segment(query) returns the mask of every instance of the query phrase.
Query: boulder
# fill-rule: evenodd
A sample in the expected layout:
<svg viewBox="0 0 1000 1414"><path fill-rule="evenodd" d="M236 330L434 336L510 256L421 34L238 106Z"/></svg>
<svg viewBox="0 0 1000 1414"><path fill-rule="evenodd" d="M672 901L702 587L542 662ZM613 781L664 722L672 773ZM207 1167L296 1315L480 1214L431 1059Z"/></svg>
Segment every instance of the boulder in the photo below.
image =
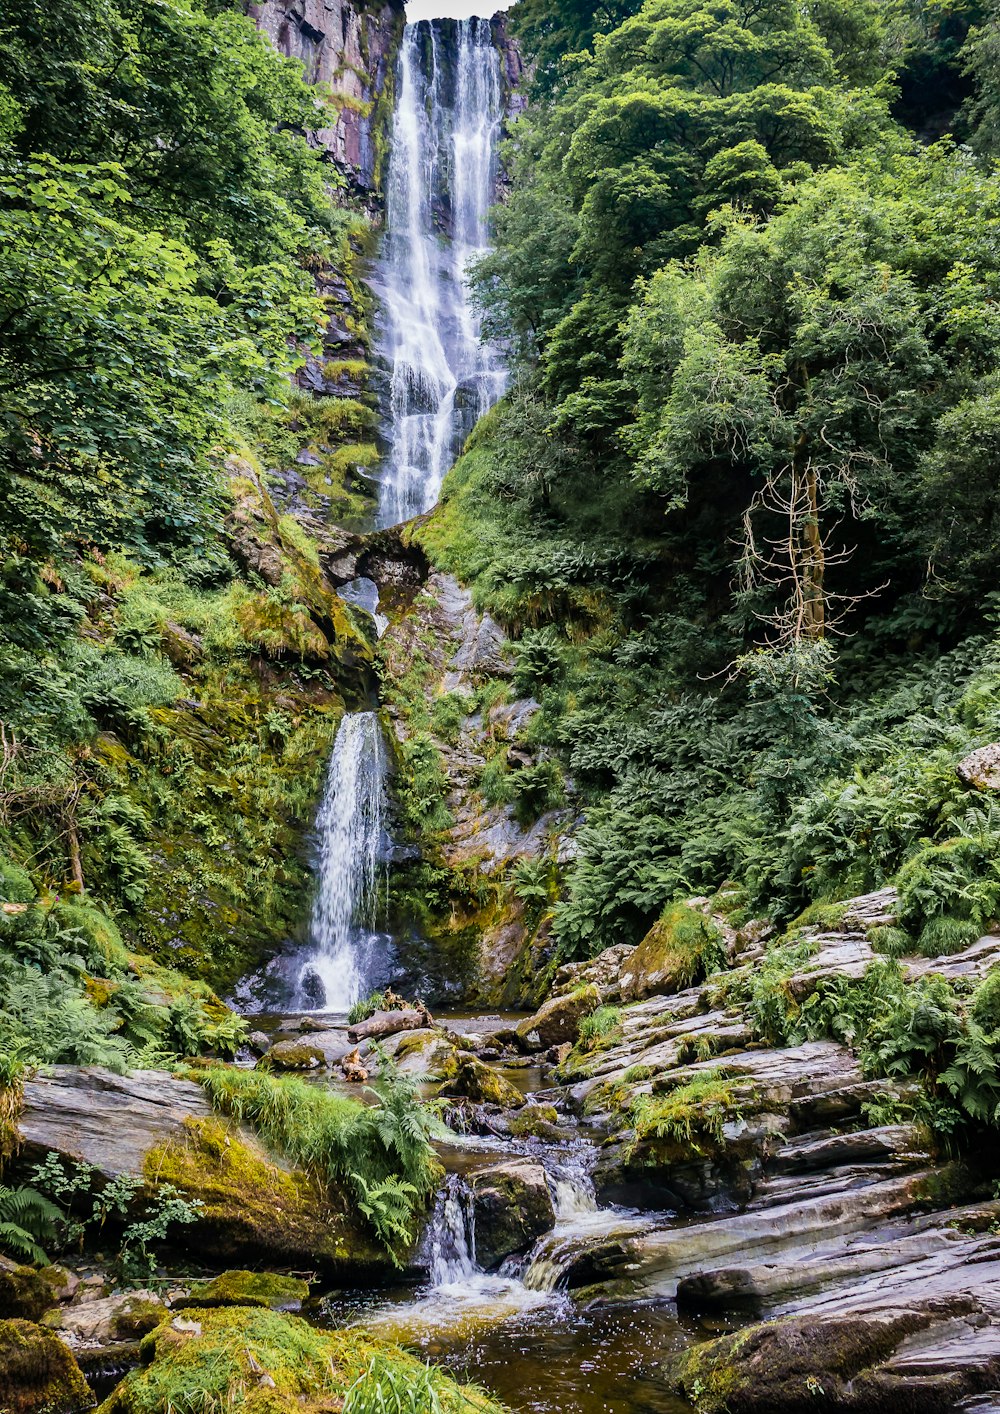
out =
<svg viewBox="0 0 1000 1414"><path fill-rule="evenodd" d="M0 1322L0 1383L4 1414L72 1414L94 1407L95 1398L67 1345L49 1330L25 1320L14 1319Z"/></svg>
<svg viewBox="0 0 1000 1414"><path fill-rule="evenodd" d="M582 1020L600 1005L601 997L596 985L588 984L567 995L550 998L533 1016L516 1026L517 1043L525 1050L540 1051L569 1042L574 1042L578 1037Z"/></svg>
<svg viewBox="0 0 1000 1414"><path fill-rule="evenodd" d="M470 1055L461 1055L457 1060L455 1072L442 1088L441 1094L450 1097L463 1097L480 1104L495 1104L504 1109L518 1109L525 1105L525 1096L497 1069Z"/></svg>
<svg viewBox="0 0 1000 1414"><path fill-rule="evenodd" d="M271 1048L271 1042L267 1034L258 1030L251 1031L247 1039L247 1044L249 1048L256 1056L261 1057L265 1055Z"/></svg>
<svg viewBox="0 0 1000 1414"><path fill-rule="evenodd" d="M42 1324L55 1332L76 1353L103 1349L135 1341L156 1327L166 1316L167 1308L161 1297L152 1291L141 1290L128 1293L120 1292L81 1304L59 1308L49 1312Z"/></svg>
<svg viewBox="0 0 1000 1414"><path fill-rule="evenodd" d="M256 1306L281 1311L297 1311L310 1292L308 1283L300 1278L269 1272L255 1272L244 1270L230 1270L210 1279L194 1283L186 1296L172 1303L175 1308L229 1306Z"/></svg>
<svg viewBox="0 0 1000 1414"><path fill-rule="evenodd" d="M257 1262L304 1269L348 1270L355 1274L391 1270L389 1255L375 1241L362 1217L345 1195L326 1189L300 1170L289 1171L275 1163L251 1136L214 1118L190 1122L180 1137L172 1139L147 1155L145 1173L151 1182L172 1183L187 1200L198 1200L202 1205L197 1223L184 1230L186 1239L202 1258L241 1267Z"/></svg>
<svg viewBox="0 0 1000 1414"><path fill-rule="evenodd" d="M31 1321L37 1321L45 1311L56 1304L58 1298L52 1286L39 1271L29 1266L18 1266L0 1257L0 1319L22 1318Z"/></svg>
<svg viewBox="0 0 1000 1414"><path fill-rule="evenodd" d="M634 950L623 961L619 985L621 998L627 1003L656 995L674 993L695 983L719 965L725 937L721 924L701 908L681 903L669 906Z"/></svg>
<svg viewBox="0 0 1000 1414"><path fill-rule="evenodd" d="M324 1050L310 1040L298 1038L280 1041L271 1046L266 1058L268 1065L284 1070L312 1070L325 1066L327 1062Z"/></svg>
<svg viewBox="0 0 1000 1414"><path fill-rule="evenodd" d="M454 1046L442 1032L432 1028L424 1028L399 1035L392 1054L397 1068L403 1074L426 1077L443 1076L453 1067Z"/></svg>
<svg viewBox="0 0 1000 1414"><path fill-rule="evenodd" d="M186 1120L209 1118L212 1108L201 1086L162 1071L139 1069L124 1077L101 1067L80 1067L56 1065L24 1082L24 1107L19 1119L25 1157L42 1159L50 1151L94 1166L104 1178L113 1178L123 1173L141 1175L146 1154L156 1145L184 1136Z"/></svg>
<svg viewBox="0 0 1000 1414"><path fill-rule="evenodd" d="M490 1166L477 1172L470 1179L474 1220L476 1259L487 1270L496 1268L508 1256L527 1251L538 1238L554 1226L555 1216L544 1168L537 1164L522 1159Z"/></svg>
<svg viewBox="0 0 1000 1414"><path fill-rule="evenodd" d="M128 1374L101 1407L100 1414L144 1414L168 1410L253 1410L260 1414L331 1414L343 1408L343 1398L374 1359L390 1370L393 1388L410 1394L409 1408L428 1408L426 1367L422 1361L356 1327L338 1331L319 1330L298 1317L256 1307L223 1307L202 1309L164 1323L142 1341L142 1366ZM434 1379L434 1402L447 1409L468 1409L470 1414L503 1414L499 1405L472 1388L467 1393L443 1372ZM358 1408L385 1408L386 1381L377 1379L362 1382L356 1401Z"/></svg>
<svg viewBox="0 0 1000 1414"><path fill-rule="evenodd" d="M974 751L963 759L956 768L958 776L964 783L982 791L991 790L1000 790L1000 743L992 743Z"/></svg>
<svg viewBox="0 0 1000 1414"><path fill-rule="evenodd" d="M566 964L560 967L556 973L553 990L557 994L565 994L587 985L595 985L600 993L602 1003L612 1003L621 1001L621 976L628 961L636 951L636 946L629 944L619 944L605 950L592 960Z"/></svg>

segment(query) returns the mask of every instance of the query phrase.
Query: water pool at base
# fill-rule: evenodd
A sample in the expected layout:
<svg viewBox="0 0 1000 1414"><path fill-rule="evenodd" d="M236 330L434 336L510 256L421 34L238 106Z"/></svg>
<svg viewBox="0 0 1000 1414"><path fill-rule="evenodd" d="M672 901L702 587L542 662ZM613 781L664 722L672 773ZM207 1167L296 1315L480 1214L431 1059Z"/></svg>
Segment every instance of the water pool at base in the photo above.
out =
<svg viewBox="0 0 1000 1414"><path fill-rule="evenodd" d="M693 1331L681 1325L672 1306L640 1302L580 1309L561 1295L532 1310L525 1310L501 1320L477 1320L473 1314L450 1325L443 1310L441 1327L435 1325L428 1312L412 1320L419 1306L406 1308L402 1292L391 1310L398 1319L388 1322L383 1300L346 1297L329 1308L334 1321L354 1320L389 1334L420 1356L441 1364L458 1377L479 1384L518 1414L690 1414L690 1405L672 1393L659 1369L661 1365L691 1342Z"/></svg>

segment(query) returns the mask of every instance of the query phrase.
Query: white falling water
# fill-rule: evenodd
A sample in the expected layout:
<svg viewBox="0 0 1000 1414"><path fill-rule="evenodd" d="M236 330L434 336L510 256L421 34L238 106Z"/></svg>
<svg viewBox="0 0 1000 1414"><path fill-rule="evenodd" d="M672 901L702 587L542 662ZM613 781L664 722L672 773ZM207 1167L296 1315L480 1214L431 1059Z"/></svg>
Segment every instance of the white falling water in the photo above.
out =
<svg viewBox="0 0 1000 1414"><path fill-rule="evenodd" d="M378 519L380 527L397 523L432 508L464 434L503 392L505 375L497 352L479 342L479 320L471 306L464 273L470 260L488 248L487 214L496 194L496 147L502 120L500 64L487 19L474 18L457 22L436 21L407 25L402 41L388 178L386 242L378 273L384 313L382 349L391 370L388 442Z"/></svg>
<svg viewBox="0 0 1000 1414"><path fill-rule="evenodd" d="M332 1012L345 1012L364 995L369 967L379 942L376 926L381 862L385 856L386 786L387 757L378 717L371 711L346 715L341 720L327 772L324 795L315 826L318 840L317 888L310 926L312 949L303 963L298 986L304 1005Z"/></svg>

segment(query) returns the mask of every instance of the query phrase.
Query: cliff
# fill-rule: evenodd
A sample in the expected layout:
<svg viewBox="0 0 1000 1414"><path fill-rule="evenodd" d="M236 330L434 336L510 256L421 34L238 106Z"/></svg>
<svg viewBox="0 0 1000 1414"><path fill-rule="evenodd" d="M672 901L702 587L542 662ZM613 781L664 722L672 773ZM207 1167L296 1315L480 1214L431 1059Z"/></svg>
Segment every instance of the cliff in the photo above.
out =
<svg viewBox="0 0 1000 1414"><path fill-rule="evenodd" d="M392 114L395 56L405 19L402 0L366 6L346 0L265 0L246 4L246 11L279 52L302 61L308 82L328 86L329 124L317 129L311 139L323 147L360 196L380 195L386 129Z"/></svg>

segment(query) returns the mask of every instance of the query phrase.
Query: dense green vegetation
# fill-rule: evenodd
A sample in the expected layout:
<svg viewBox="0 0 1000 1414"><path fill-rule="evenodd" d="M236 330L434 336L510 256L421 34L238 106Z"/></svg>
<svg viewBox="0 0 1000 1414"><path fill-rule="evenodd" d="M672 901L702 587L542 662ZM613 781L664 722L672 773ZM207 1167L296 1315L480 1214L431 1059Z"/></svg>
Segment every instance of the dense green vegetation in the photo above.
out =
<svg viewBox="0 0 1000 1414"><path fill-rule="evenodd" d="M51 987L65 979L82 950L68 937L56 968L57 923L75 894L111 914L132 946L219 985L239 976L259 948L288 936L301 916L307 878L298 847L344 698L363 690L368 645L322 578L316 549L326 519L367 504L355 472L372 460L365 301L351 273L369 226L347 199L342 175L306 137L341 96L305 84L299 63L279 57L238 6L190 0L72 0L56 9L37 0L15 0L0 23L0 869L26 870L30 917L16 926L48 929ZM323 364L329 396L307 397L290 381L334 314L354 332L340 364ZM281 514L281 473L310 451L305 500L314 520ZM11 919L3 923L4 997L23 984L6 955Z"/></svg>
<svg viewBox="0 0 1000 1414"><path fill-rule="evenodd" d="M577 858L564 869L552 925L562 956L588 956L613 943L638 941L670 900L736 886L743 910L792 919L806 906L898 882L907 946L932 954L959 948L997 915L997 813L991 792L969 788L954 771L962 756L998 736L994 585L1000 553L996 532L997 353L996 15L839 1L819 7L655 0L623 9L524 2L511 19L538 64L532 102L507 145L514 190L497 213L498 246L475 273L488 327L511 348L517 378L507 398L475 430L421 539L437 562L463 577L517 640L516 690L540 702L527 742L584 811Z"/></svg>

